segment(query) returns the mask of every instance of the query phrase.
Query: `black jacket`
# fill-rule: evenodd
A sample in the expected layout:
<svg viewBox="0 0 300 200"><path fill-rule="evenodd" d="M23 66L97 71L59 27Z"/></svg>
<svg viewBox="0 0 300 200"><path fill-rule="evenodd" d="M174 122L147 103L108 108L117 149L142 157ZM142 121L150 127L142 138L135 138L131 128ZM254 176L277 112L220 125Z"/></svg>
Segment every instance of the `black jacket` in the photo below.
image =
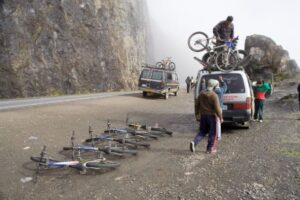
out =
<svg viewBox="0 0 300 200"><path fill-rule="evenodd" d="M219 36L221 39L226 40L233 39L234 35L234 25L232 23L227 26L226 23L226 21L222 21L220 22L213 28L213 32L216 37Z"/></svg>

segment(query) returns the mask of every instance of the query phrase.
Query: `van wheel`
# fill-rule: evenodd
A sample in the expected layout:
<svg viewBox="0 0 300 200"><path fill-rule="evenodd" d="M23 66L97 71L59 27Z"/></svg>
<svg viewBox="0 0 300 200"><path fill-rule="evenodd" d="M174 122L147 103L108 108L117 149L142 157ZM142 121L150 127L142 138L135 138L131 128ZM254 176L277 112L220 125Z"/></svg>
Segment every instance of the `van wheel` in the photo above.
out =
<svg viewBox="0 0 300 200"><path fill-rule="evenodd" d="M164 99L167 100L169 97L169 93L167 91L164 95Z"/></svg>
<svg viewBox="0 0 300 200"><path fill-rule="evenodd" d="M178 96L178 91L174 92L174 95L177 96Z"/></svg>
<svg viewBox="0 0 300 200"><path fill-rule="evenodd" d="M147 92L143 91L142 95L144 96L142 97L146 97L147 96Z"/></svg>

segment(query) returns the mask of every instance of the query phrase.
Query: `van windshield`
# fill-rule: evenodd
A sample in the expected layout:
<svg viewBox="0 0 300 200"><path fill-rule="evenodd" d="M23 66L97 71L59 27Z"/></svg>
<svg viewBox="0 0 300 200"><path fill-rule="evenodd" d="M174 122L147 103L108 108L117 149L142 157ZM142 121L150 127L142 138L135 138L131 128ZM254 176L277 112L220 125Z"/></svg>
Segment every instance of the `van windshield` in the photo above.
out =
<svg viewBox="0 0 300 200"><path fill-rule="evenodd" d="M243 79L241 75L239 74L222 74L222 76L224 80L227 84L228 89L227 89L226 93L245 93L245 87ZM207 83L209 79L214 79L219 80L219 74L210 74L208 75L204 75L201 79L201 83L202 83L204 79L206 83ZM200 86L199 88L199 93L202 88Z"/></svg>
<svg viewBox="0 0 300 200"><path fill-rule="evenodd" d="M151 79L156 80L162 80L163 78L163 72L161 71L154 71L153 70Z"/></svg>

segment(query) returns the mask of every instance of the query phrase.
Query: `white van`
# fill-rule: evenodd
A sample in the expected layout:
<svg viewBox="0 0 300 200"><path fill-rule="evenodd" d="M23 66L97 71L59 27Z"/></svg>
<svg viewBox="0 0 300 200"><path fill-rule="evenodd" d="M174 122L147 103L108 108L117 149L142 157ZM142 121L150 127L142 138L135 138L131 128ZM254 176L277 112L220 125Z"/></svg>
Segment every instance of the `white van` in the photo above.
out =
<svg viewBox="0 0 300 200"><path fill-rule="evenodd" d="M228 87L227 91L224 95L224 105L222 109L223 113L223 118L225 123L234 123L243 125L245 127L249 128L249 121L253 118L254 110L254 96L251 82L248 76L244 70L237 70L229 72L213 71L210 73L205 70L199 70L197 77L197 81L194 98L195 98L195 104L200 92L200 84L203 79L205 79L207 84L209 79L214 79L218 80L220 75L222 76Z"/></svg>

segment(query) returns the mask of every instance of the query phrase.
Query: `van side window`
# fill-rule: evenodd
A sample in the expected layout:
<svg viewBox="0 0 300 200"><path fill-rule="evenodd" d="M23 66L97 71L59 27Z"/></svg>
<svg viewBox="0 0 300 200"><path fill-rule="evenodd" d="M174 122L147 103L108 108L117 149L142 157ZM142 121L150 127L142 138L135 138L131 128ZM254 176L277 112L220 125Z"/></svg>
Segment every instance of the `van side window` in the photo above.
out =
<svg viewBox="0 0 300 200"><path fill-rule="evenodd" d="M151 72L150 70L146 69L145 68L142 72L141 78L148 79L150 78Z"/></svg>

